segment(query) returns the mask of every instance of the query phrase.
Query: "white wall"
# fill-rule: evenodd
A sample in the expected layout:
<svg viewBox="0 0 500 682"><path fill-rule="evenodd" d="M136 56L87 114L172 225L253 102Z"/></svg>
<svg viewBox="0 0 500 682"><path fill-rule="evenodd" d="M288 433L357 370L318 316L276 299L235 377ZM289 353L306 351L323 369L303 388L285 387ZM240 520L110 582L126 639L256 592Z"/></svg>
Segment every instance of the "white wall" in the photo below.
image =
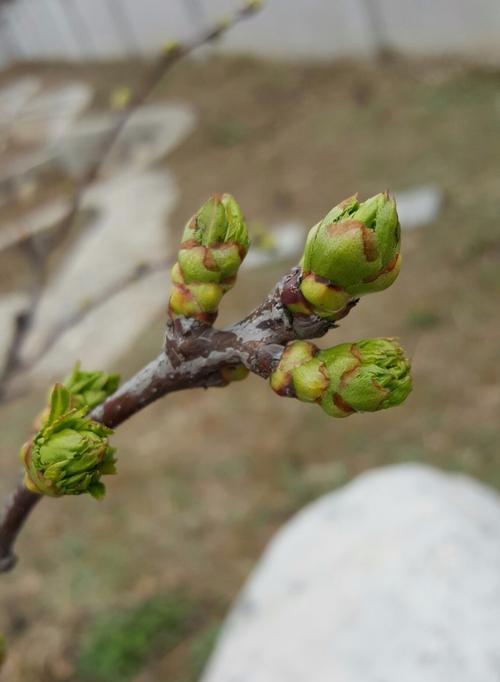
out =
<svg viewBox="0 0 500 682"><path fill-rule="evenodd" d="M363 56L372 54L381 43L409 54L434 55L457 53L476 59L491 58L500 62L500 0L268 0L262 13L237 27L216 47L220 50L284 57L334 58L340 56ZM238 0L16 0L2 9L0 31L0 63L15 60L46 58L72 59L114 57L128 54L153 52L169 40L187 38L211 21L225 16L241 4Z"/></svg>

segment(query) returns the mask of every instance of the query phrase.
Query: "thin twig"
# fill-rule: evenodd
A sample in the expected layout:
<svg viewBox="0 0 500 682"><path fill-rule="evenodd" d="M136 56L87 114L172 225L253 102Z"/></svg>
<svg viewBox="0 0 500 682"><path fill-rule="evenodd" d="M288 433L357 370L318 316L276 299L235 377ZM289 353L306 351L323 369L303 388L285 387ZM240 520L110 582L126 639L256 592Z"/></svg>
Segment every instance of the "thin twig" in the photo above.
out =
<svg viewBox="0 0 500 682"><path fill-rule="evenodd" d="M24 373L31 369L51 350L64 334L85 319L88 315L107 303L130 286L140 281L149 275L166 269L173 264L175 258L169 257L157 259L142 263L125 275L113 282L93 298L86 301L79 310L72 311L57 324L53 328L42 346L40 346L36 353L27 359L20 358L17 353L19 346L18 339L25 331L21 328L25 323L25 310L16 316L14 335L8 353L16 353L16 360L14 365L14 357L4 364L10 373L7 377L0 377L0 405L20 397L28 392L30 387L28 382L23 382L23 386L17 386L13 390L8 381L14 373Z"/></svg>
<svg viewBox="0 0 500 682"><path fill-rule="evenodd" d="M1 524L0 541L0 573L9 571L16 565L16 558L12 551L12 548L20 531L33 508L41 498L41 496L31 492L21 483L19 484L7 502Z"/></svg>
<svg viewBox="0 0 500 682"><path fill-rule="evenodd" d="M199 48L208 44L219 38L238 23L256 12L257 8L253 3L246 3L230 17L203 31L190 42L184 44L174 43L166 47L153 63L147 73L142 77L140 85L132 94L129 101L119 114L117 122L102 144L101 153L99 157L86 172L79 184L75 198L75 202L80 203L82 191L96 179L110 154L120 134L132 115L141 107L154 91L169 70L181 60Z"/></svg>
<svg viewBox="0 0 500 682"><path fill-rule="evenodd" d="M14 332L6 354L6 359L0 374L0 404L4 398L9 380L20 369L21 363L20 355L22 344L31 325L44 286L46 275L46 258L35 238L28 238L23 242L22 247L31 265L32 278L31 291L28 306L22 311L16 314L14 322Z"/></svg>
<svg viewBox="0 0 500 682"><path fill-rule="evenodd" d="M167 349L130 379L103 403L92 410L89 417L112 428L116 427L151 403L171 392L198 387L224 386L228 383L224 373L225 368L242 364L259 376L267 378L278 363L285 343L296 338L314 338L323 335L335 325L330 321L314 316L292 316L282 303L283 289L296 282L299 275L299 269L295 268L277 284L265 301L243 320L221 331L192 319L180 318L168 322ZM13 548L16 539L29 514L41 497L29 492L21 486L10 499L0 525L0 570L7 570L14 565Z"/></svg>
<svg viewBox="0 0 500 682"><path fill-rule="evenodd" d="M64 334L85 319L89 314L108 302L128 287L140 281L149 275L166 269L174 263L175 258L170 257L153 260L139 264L135 269L110 284L93 298L86 301L79 310L72 311L54 326L44 344L39 348L38 352L20 365L20 370L25 371L30 369L40 361L54 346ZM2 397L0 395L0 404Z"/></svg>

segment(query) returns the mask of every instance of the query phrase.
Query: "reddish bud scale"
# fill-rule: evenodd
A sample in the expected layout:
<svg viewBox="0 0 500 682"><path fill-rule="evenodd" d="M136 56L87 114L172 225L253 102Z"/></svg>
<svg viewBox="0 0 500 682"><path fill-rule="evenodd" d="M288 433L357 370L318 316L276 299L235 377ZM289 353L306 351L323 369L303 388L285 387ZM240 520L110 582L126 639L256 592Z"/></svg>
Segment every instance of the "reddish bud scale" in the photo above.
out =
<svg viewBox="0 0 500 682"><path fill-rule="evenodd" d="M381 193L360 204L356 196L350 197L336 206L318 223L309 231L301 263L300 294L284 292L283 301L293 315L315 315L328 320L336 321L347 313L354 300L360 296L385 289L393 283L398 275L401 261L400 252L400 226L394 199L386 193Z"/></svg>

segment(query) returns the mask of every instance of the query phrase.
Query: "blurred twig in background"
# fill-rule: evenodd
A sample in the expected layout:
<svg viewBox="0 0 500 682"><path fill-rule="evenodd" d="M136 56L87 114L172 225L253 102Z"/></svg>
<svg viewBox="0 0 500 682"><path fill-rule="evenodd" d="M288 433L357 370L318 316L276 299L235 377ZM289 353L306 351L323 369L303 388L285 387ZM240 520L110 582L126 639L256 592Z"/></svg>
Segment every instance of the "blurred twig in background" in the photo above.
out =
<svg viewBox="0 0 500 682"><path fill-rule="evenodd" d="M173 42L168 43L142 76L136 88L131 91L125 90L120 93L120 102L116 103L120 109L116 122L103 142L99 154L76 184L69 209L64 218L51 230L49 244L42 249L37 246L35 234L20 228L18 236L9 235L8 246L20 243L34 266L34 283L26 308L16 315L13 334L4 365L0 370L0 403L9 399L9 383L15 375L26 368L21 359L23 344L32 328L38 304L42 294L48 258L53 251L62 245L79 213L85 192L96 181L104 167L121 133L133 115L147 100L170 69L182 59L197 49L215 41L241 21L254 14L261 8L261 0L247 0L247 2L230 16L219 21L186 43ZM80 315L71 315L55 331L39 356L30 362L30 366L40 359L62 334L79 321L83 315L132 282L143 276L168 265L166 258L154 262L140 265L126 277L118 281L95 300L86 305Z"/></svg>
<svg viewBox="0 0 500 682"><path fill-rule="evenodd" d="M21 365L23 370L28 369L35 365L55 344L64 333L78 324L90 313L95 310L128 287L154 272L165 271L173 264L174 258L166 257L168 258L160 258L139 264L135 270L133 270L128 274L101 291L99 295L91 299L85 301L79 311L70 313L60 321L58 325L53 328L52 333L37 355Z"/></svg>

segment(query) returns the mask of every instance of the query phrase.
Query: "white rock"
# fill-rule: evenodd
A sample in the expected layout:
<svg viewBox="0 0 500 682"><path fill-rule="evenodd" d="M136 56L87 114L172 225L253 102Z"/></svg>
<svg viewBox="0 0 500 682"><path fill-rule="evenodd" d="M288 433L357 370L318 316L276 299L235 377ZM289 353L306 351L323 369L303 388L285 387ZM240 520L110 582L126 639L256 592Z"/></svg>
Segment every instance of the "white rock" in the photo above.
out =
<svg viewBox="0 0 500 682"><path fill-rule="evenodd" d="M271 242L271 247L264 249L253 244L246 257L242 267L244 269L253 269L291 258L298 255L302 252L306 233L304 225L294 222L288 222L279 225L269 230L269 235Z"/></svg>
<svg viewBox="0 0 500 682"><path fill-rule="evenodd" d="M69 212L71 208L71 203L69 199L56 199L40 206L24 214L21 219L6 225L0 232L0 252L17 244L28 236L33 236L52 229L59 224Z"/></svg>
<svg viewBox="0 0 500 682"><path fill-rule="evenodd" d="M33 77L24 77L16 80L0 89L0 130L4 133L6 128L15 120L17 115L22 111L32 97L37 93L41 86L40 79Z"/></svg>
<svg viewBox="0 0 500 682"><path fill-rule="evenodd" d="M195 116L191 109L181 104L143 106L131 116L113 148L112 153L106 164L106 170L121 168L130 164L135 168L146 168L172 150L194 128ZM102 145L106 140L121 114L116 112L86 116L74 122L54 144L52 148L66 171L77 176L82 174L101 154Z"/></svg>
<svg viewBox="0 0 500 682"><path fill-rule="evenodd" d="M75 82L45 90L42 94L27 100L19 110L9 129L9 134L12 139L23 144L45 144L57 138L72 125L73 120L89 105L93 92L88 84L81 82Z"/></svg>
<svg viewBox="0 0 500 682"><path fill-rule="evenodd" d="M167 256L169 251L168 232L165 222L177 199L177 190L171 175L166 171L129 172L100 183L91 190L85 200L85 205L97 209L97 215L92 225L86 228L66 258L60 271L44 292L38 308L32 331L26 341L22 356L29 363L44 346L53 329L63 319L80 311L88 301L99 297L100 293L133 271L141 262ZM103 327L95 325L92 343L98 346L105 343L104 339L118 343L125 340L113 324ZM140 328L141 313L131 305L125 315ZM156 299L153 294L150 301L146 298L141 299L141 305L158 311ZM164 302L166 291L162 289ZM66 362L61 354L61 361ZM106 355L103 351L102 361Z"/></svg>
<svg viewBox="0 0 500 682"><path fill-rule="evenodd" d="M0 169L0 205L7 202L15 199L19 199L26 195L26 186L36 187L41 176L60 169L57 160L54 154L45 148L31 152L22 152L18 154Z"/></svg>
<svg viewBox="0 0 500 682"><path fill-rule="evenodd" d="M443 200L443 192L439 187L432 185L425 185L407 190L395 192L395 197L397 201L398 213L402 228L408 230L425 226L437 219Z"/></svg>
<svg viewBox="0 0 500 682"><path fill-rule="evenodd" d="M445 474L418 465L402 465L365 474L340 491L327 495L305 509L287 524L270 545L235 606L202 682L499 682L500 671L500 496L467 477Z"/></svg>
<svg viewBox="0 0 500 682"><path fill-rule="evenodd" d="M70 329L58 339L37 365L30 378L36 383L45 383L58 379L69 373L75 362L79 360L84 368L109 368L111 363L115 364L152 321L161 309L165 308L170 283L168 271L152 274L124 289L100 306L89 312L80 323Z"/></svg>
<svg viewBox="0 0 500 682"><path fill-rule="evenodd" d="M115 174L98 182L87 191L81 206L95 210L96 216L69 251L60 269L42 294L32 329L26 340L22 353L23 360L31 366L36 363L28 378L37 381L60 376L78 359L93 366L104 366L120 356L166 302L167 293L166 274L154 275L128 287L120 294L84 317L83 321L64 334L41 363L36 361L52 341L53 331L69 318L73 318L92 301L102 299L102 293L131 274L142 262L166 258L170 252L168 218L177 200L177 187L171 174L166 170L145 168L173 149L193 128L195 117L191 109L180 105L149 107L129 123L116 147L111 169ZM87 156L82 153L75 172L88 163L111 125L116 118L86 119L82 123L72 124L71 129L83 150L88 145ZM77 145L73 151L77 158L80 154ZM38 224L44 216L36 215ZM67 142L70 136L68 132L63 138ZM13 233L5 235L12 241Z"/></svg>

